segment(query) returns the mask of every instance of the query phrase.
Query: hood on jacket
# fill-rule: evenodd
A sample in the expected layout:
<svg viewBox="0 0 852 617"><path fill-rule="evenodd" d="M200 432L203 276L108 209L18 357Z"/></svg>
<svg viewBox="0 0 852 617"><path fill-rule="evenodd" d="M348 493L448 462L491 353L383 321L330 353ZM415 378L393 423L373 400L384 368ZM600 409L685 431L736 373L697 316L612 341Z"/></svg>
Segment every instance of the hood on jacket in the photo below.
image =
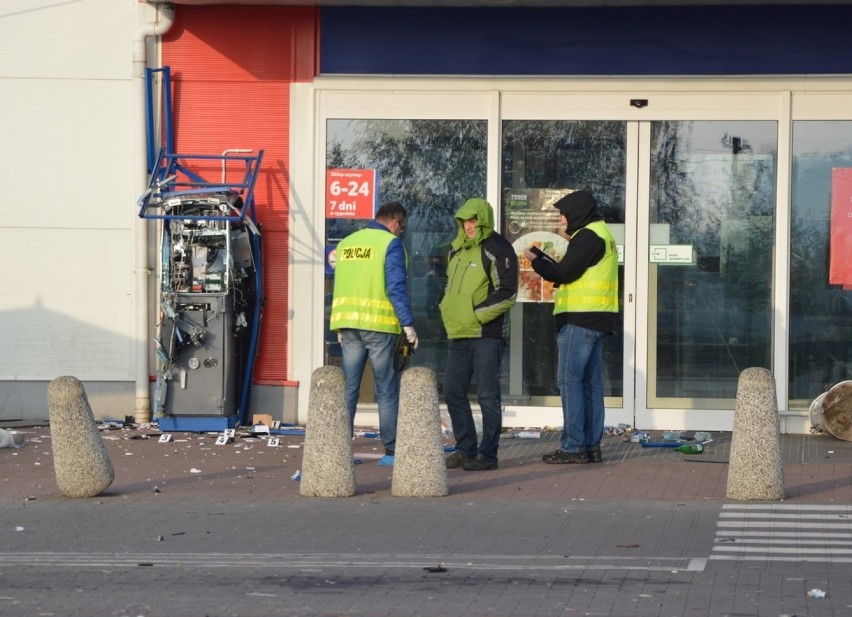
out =
<svg viewBox="0 0 852 617"><path fill-rule="evenodd" d="M457 234L452 243L453 249L457 250L466 246L476 246L480 244L494 232L494 216L492 206L484 198L471 198L464 203L455 214L458 230ZM477 218L476 233L473 238L468 238L464 230L463 221L475 217Z"/></svg>
<svg viewBox="0 0 852 617"><path fill-rule="evenodd" d="M593 195L587 191L583 190L579 190L573 192L558 200L554 205L566 218L568 222L566 233L571 235L591 222L602 218L598 212L598 205Z"/></svg>

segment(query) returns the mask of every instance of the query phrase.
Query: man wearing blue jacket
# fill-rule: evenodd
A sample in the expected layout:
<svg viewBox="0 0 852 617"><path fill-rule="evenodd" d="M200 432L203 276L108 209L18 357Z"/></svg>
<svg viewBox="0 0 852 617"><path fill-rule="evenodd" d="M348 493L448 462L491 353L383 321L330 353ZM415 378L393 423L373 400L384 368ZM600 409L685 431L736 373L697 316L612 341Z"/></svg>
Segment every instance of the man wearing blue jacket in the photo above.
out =
<svg viewBox="0 0 852 617"><path fill-rule="evenodd" d="M502 357L509 331L509 311L516 301L518 285L518 260L513 247L504 237L494 231L494 216L492 206L483 198L474 198L466 201L455 215L458 231L448 255L447 282L440 310L449 341L448 357L444 375L443 389L456 443L456 450L446 460L447 469L462 468L470 472L498 469L498 449L502 423L500 368ZM482 439L478 439L468 395L471 380L476 380L477 399L482 413Z"/></svg>
<svg viewBox="0 0 852 617"><path fill-rule="evenodd" d="M391 466L394 460L400 384L400 373L394 369L394 350L398 336L402 331L415 350L419 342L413 326L414 321L407 290L407 268L405 251L401 239L407 219L407 212L399 202L391 202L380 206L374 219L364 228L347 236L337 245L333 299L329 328L337 331L342 348L342 368L345 377L347 409L353 426L363 373L368 357L373 371L380 424L380 435L386 452L378 465Z"/></svg>

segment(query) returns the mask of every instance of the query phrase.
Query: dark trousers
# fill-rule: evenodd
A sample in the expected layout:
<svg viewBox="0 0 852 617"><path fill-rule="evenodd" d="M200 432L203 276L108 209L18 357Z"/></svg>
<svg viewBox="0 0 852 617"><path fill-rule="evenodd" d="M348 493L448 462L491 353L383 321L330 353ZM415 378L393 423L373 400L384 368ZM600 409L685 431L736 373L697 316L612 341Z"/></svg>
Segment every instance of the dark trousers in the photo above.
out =
<svg viewBox="0 0 852 617"><path fill-rule="evenodd" d="M501 338L477 338L473 339L450 339L447 363L445 369L443 385L444 396L452 424L457 450L469 457L481 456L496 460L502 426L500 367L505 340ZM482 414L482 438L479 444L468 394L472 380L475 384L477 400Z"/></svg>

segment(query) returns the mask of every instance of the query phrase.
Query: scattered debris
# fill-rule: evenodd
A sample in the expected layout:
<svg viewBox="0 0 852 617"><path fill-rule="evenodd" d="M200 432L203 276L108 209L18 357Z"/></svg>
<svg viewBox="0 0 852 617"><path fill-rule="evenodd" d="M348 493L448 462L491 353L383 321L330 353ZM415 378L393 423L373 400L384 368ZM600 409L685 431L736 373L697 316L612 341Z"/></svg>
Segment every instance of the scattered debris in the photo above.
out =
<svg viewBox="0 0 852 617"><path fill-rule="evenodd" d="M380 459L384 456L384 452L370 452L372 453L364 452L357 452L353 455L359 459L376 459L376 460Z"/></svg>
<svg viewBox="0 0 852 617"><path fill-rule="evenodd" d="M541 438L541 431L535 430L525 430L523 431L519 431L513 434L515 438L524 439L537 439Z"/></svg>
<svg viewBox="0 0 852 617"><path fill-rule="evenodd" d="M274 429L270 430L270 434L279 435L286 435L305 436L305 429L300 427L293 427L291 428L282 428Z"/></svg>
<svg viewBox="0 0 852 617"><path fill-rule="evenodd" d="M23 432L9 430L0 428L0 449L5 448L19 448L23 445L25 436Z"/></svg>
<svg viewBox="0 0 852 617"><path fill-rule="evenodd" d="M251 435L269 435L270 431L269 426L265 424L256 424L251 427Z"/></svg>
<svg viewBox="0 0 852 617"><path fill-rule="evenodd" d="M852 380L845 380L834 384L826 391L817 397L811 404L809 414L812 425L810 433L827 434L841 440L852 441L852 422L850 422L849 407L852 396Z"/></svg>
<svg viewBox="0 0 852 617"><path fill-rule="evenodd" d="M625 423L621 423L616 426L605 426L604 431L605 435L616 435L614 436L622 435L626 433L630 433L632 429L631 425ZM546 430L552 430L548 426Z"/></svg>

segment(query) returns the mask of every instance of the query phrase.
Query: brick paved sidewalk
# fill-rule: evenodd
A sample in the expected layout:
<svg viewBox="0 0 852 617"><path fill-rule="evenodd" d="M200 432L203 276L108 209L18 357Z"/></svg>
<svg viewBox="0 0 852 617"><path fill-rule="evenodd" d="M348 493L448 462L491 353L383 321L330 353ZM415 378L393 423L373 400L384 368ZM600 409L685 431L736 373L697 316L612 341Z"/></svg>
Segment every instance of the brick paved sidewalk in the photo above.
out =
<svg viewBox="0 0 852 617"><path fill-rule="evenodd" d="M704 454L687 456L666 448L649 448L622 440L621 436L606 436L603 445L604 464L590 465L545 465L540 455L558 448L558 432L544 432L539 439L504 438L500 444L500 470L484 472L448 471L450 499L487 498L512 498L547 500L725 500L731 433L715 433ZM217 434L169 433L171 441L161 444L156 424L126 429L117 428L101 432L116 472L115 480L105 494L128 497L147 495L170 496L220 496L224 498L276 499L299 496L299 482L292 477L301 469L304 435L277 435L279 446L269 446L265 437L253 437L241 429L235 442L216 445ZM852 503L852 444L826 435L783 435L781 439L785 473L785 500L824 503ZM41 499L60 498L55 482L49 430L47 426L18 428L27 434L22 448L0 450L0 492L3 496ZM363 499L390 499L392 468L379 468L375 463L383 452L378 438L355 437L357 496Z"/></svg>

